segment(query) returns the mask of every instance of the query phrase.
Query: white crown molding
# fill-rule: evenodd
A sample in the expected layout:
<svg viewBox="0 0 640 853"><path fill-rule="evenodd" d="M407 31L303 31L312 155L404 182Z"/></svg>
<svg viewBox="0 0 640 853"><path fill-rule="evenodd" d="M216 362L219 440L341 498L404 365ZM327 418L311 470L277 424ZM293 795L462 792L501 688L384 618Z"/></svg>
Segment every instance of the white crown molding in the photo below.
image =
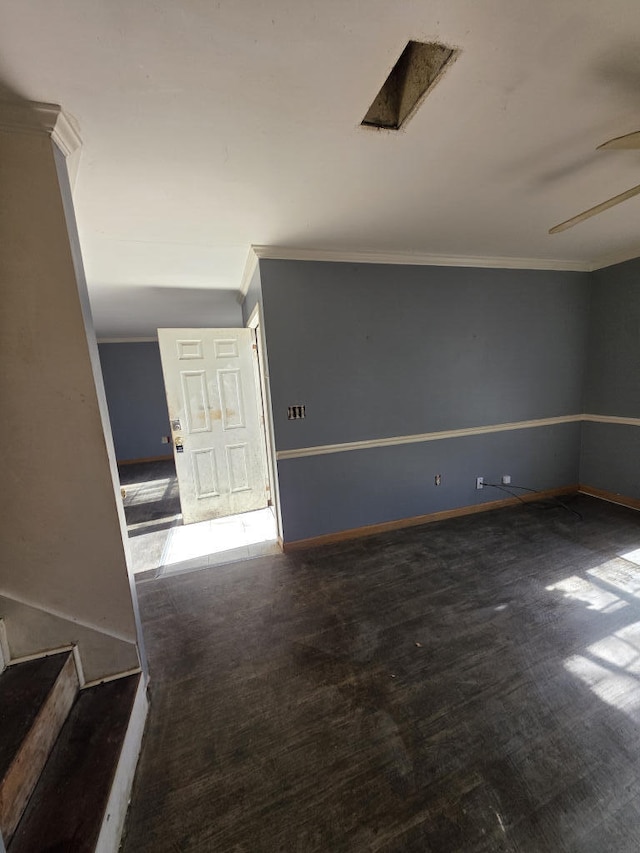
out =
<svg viewBox="0 0 640 853"><path fill-rule="evenodd" d="M249 250L244 269L238 294L238 301L241 305L244 301L249 288L250 284L258 263L258 256L253 245Z"/></svg>
<svg viewBox="0 0 640 853"><path fill-rule="evenodd" d="M303 249L261 245L252 245L252 251L259 260L267 259L307 261L318 261L373 264L467 267L539 270L558 270L587 272L591 270L591 264L582 261L532 258L451 256L404 252L389 252Z"/></svg>
<svg viewBox="0 0 640 853"><path fill-rule="evenodd" d="M64 111L61 111L58 116L57 122L51 134L52 139L65 156L68 157L82 147L82 140L76 124Z"/></svg>
<svg viewBox="0 0 640 853"><path fill-rule="evenodd" d="M66 114L59 105L46 103L23 101L25 102L0 102L0 130L11 132L33 134L44 134L49 136L67 158L81 147L82 142L77 126Z"/></svg>
<svg viewBox="0 0 640 853"><path fill-rule="evenodd" d="M627 261L636 259L640 257L640 246L636 246L636 249L629 249L620 252L602 256L591 264L590 271L595 271L619 264Z"/></svg>

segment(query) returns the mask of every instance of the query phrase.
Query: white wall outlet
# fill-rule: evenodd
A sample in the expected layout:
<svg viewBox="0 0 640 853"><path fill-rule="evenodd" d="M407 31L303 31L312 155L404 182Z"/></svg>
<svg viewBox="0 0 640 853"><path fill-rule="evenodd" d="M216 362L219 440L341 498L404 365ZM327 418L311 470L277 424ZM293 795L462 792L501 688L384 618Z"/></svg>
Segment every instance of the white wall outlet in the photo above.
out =
<svg viewBox="0 0 640 853"><path fill-rule="evenodd" d="M484 478L481 476L476 478L476 489L483 489L484 487Z"/></svg>
<svg viewBox="0 0 640 853"><path fill-rule="evenodd" d="M503 485L507 485L511 483L511 475L506 474L502 476L501 481Z"/></svg>

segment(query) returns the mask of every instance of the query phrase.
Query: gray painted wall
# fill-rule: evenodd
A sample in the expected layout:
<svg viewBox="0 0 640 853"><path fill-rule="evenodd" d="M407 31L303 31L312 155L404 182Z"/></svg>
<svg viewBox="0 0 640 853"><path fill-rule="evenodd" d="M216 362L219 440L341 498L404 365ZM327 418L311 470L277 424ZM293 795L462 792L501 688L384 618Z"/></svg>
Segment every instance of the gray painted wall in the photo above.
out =
<svg viewBox="0 0 640 853"><path fill-rule="evenodd" d="M590 292L588 273L372 265L264 260L260 267L277 450L353 441L581 413L583 402ZM540 489L578 483L579 427L563 426L291 460L279 463L284 535L288 541L501 497L500 492L472 488L477 475L491 477L510 472L514 482ZM287 405L305 403L308 415L304 421L287 421ZM443 484L434 491L433 474L443 475Z"/></svg>
<svg viewBox="0 0 640 853"><path fill-rule="evenodd" d="M118 461L145 458L172 454L172 447L161 443L161 436L170 434L170 430L158 342L134 342L128 343L99 343L99 352L112 432Z"/></svg>
<svg viewBox="0 0 640 853"><path fill-rule="evenodd" d="M128 342L99 343L100 357L117 459L121 461L166 455L172 456L172 447L161 443L161 437L170 433L159 348L157 342ZM112 297L101 309L102 337L155 336L158 328L243 328L242 306L238 302L236 291L210 291L201 289L141 288L127 291L126 299L131 301L131 323L127 325L125 305L114 306ZM92 307L100 302L100 291L91 295ZM142 313L147 315L143 325L135 318ZM259 293L259 276L256 287Z"/></svg>
<svg viewBox="0 0 640 853"><path fill-rule="evenodd" d="M640 258L600 270L592 274L592 299L586 391L586 408L589 413L636 418L640 417ZM583 428L580 476L582 483L640 500L640 427L611 424L585 423Z"/></svg>
<svg viewBox="0 0 640 853"><path fill-rule="evenodd" d="M90 297L97 338L118 338L155 337L159 328L199 328L203 327L234 328L243 326L241 308L237 298L237 291L179 287L129 287L115 300L113 288L102 288L98 285L93 285Z"/></svg>
<svg viewBox="0 0 640 853"><path fill-rule="evenodd" d="M594 423L584 423L582 427L582 443L580 473L580 482L585 485L609 491L627 497L640 499L640 427L620 424Z"/></svg>
<svg viewBox="0 0 640 853"><path fill-rule="evenodd" d="M481 435L287 460L278 463L282 515L285 541L292 541L347 529L506 498L508 494L498 489L487 487L481 491L475 490L475 477L482 474L488 482L500 484L501 474L511 473L513 483L544 489L577 483L580 441L580 423L571 423L547 427ZM442 486L434 486L434 473L442 473Z"/></svg>
<svg viewBox="0 0 640 853"><path fill-rule="evenodd" d="M284 449L581 413L589 308L588 277L585 273L274 261L261 261L262 288L270 367L277 449ZM287 405L305 403L308 417L303 421L286 421Z"/></svg>
<svg viewBox="0 0 640 853"><path fill-rule="evenodd" d="M586 406L589 413L605 414L640 418L640 258L630 261L597 271L592 274L592 302L586 394Z"/></svg>

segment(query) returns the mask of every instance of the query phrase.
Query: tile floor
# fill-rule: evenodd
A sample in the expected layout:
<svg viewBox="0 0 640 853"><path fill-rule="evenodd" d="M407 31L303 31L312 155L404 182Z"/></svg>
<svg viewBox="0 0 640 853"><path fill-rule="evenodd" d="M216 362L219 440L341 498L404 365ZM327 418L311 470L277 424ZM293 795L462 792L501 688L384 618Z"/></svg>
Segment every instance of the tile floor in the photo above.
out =
<svg viewBox="0 0 640 853"><path fill-rule="evenodd" d="M277 543L277 529L274 512L270 508L184 526L180 512L179 495L173 459L154 463L144 463L120 467L121 484L125 492L123 500L129 538L128 542L134 574L157 577L281 552Z"/></svg>
<svg viewBox="0 0 640 853"><path fill-rule="evenodd" d="M273 554L281 553L277 541L277 534L274 513L269 507L261 510L169 529L161 559L160 572L164 575L176 572L211 566Z"/></svg>

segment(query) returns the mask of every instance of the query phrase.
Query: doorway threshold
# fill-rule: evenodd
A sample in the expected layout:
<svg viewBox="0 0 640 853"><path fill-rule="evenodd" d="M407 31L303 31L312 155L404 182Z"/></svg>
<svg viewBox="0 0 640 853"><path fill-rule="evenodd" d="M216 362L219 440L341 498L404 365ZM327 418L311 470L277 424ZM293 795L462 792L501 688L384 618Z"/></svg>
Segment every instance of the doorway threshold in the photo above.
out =
<svg viewBox="0 0 640 853"><path fill-rule="evenodd" d="M268 555L281 553L277 540L277 528L274 513L271 507L259 510L187 525L171 527L162 532L164 542L161 554L157 556L157 542L149 555L154 565L150 565L148 560L135 559L133 569L137 580L162 577ZM144 540L148 536L158 537L158 532L137 537Z"/></svg>

